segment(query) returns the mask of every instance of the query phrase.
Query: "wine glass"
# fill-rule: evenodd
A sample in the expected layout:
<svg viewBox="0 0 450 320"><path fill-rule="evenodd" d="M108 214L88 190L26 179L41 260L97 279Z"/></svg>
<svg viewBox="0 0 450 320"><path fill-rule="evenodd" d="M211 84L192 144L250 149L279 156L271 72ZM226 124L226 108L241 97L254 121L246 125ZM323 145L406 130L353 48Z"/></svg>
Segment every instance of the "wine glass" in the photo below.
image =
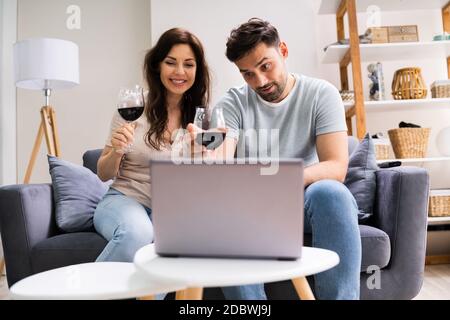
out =
<svg viewBox="0 0 450 320"><path fill-rule="evenodd" d="M119 92L118 103L117 108L120 115L127 123L132 123L141 117L144 111L144 90L139 86L137 85L133 88L121 88ZM128 153L132 151L132 143L126 147L125 153Z"/></svg>
<svg viewBox="0 0 450 320"><path fill-rule="evenodd" d="M226 133L226 125L225 120L223 114L223 109L220 107L215 107L212 111L210 119L207 125L212 124L214 125L214 128L210 128L198 135L197 139L197 143L203 145L209 150L213 150L217 148L222 144L225 139ZM201 107L197 108L195 121L198 121L195 125L203 129L208 129L205 126L206 109Z"/></svg>
<svg viewBox="0 0 450 320"><path fill-rule="evenodd" d="M194 119L194 125L201 129L206 129L205 126L205 120L207 119L206 108L205 106L200 106L196 107L196 113Z"/></svg>
<svg viewBox="0 0 450 320"><path fill-rule="evenodd" d="M223 108L221 107L216 107L213 109L212 116L213 120L214 118L215 129L216 131L220 131L224 133L226 132L226 124L225 119L223 113Z"/></svg>

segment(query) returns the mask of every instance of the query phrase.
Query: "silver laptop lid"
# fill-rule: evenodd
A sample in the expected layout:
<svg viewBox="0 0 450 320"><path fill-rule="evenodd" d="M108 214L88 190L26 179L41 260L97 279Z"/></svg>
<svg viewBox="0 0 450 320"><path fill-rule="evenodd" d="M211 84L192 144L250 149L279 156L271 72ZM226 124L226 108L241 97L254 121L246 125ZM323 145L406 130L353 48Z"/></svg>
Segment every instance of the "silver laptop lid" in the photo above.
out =
<svg viewBox="0 0 450 320"><path fill-rule="evenodd" d="M300 257L303 243L303 160L280 160L276 174L268 175L260 174L270 166L259 164L224 164L204 165L186 164L176 165L170 161L151 161L152 216L154 227L155 249L158 254L163 255L258 258L293 259Z"/></svg>

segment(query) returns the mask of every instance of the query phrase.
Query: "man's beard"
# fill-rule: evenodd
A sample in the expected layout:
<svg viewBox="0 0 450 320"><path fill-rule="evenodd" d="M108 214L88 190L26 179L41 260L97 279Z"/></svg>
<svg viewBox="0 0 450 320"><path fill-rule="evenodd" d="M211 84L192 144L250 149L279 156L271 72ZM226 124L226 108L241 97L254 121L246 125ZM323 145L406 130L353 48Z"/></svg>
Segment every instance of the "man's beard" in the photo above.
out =
<svg viewBox="0 0 450 320"><path fill-rule="evenodd" d="M268 102L272 102L278 100L282 95L285 89L287 84L287 80L286 80L282 83L280 83L276 81L274 81L270 83L263 87L257 89L256 91L259 96L264 100ZM268 88L272 86L274 87L274 91L266 94L261 90L263 90Z"/></svg>

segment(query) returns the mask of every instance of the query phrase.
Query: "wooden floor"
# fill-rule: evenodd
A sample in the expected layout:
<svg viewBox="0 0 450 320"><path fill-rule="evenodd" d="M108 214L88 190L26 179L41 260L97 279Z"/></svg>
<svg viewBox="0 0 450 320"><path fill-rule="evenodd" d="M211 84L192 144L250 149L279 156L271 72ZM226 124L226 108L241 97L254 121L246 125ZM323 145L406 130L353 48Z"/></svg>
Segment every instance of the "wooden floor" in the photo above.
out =
<svg viewBox="0 0 450 320"><path fill-rule="evenodd" d="M419 294L414 300L450 300L450 265L433 265L431 266L426 266L425 271L425 277L423 286Z"/></svg>
<svg viewBox="0 0 450 320"><path fill-rule="evenodd" d="M435 265L433 266L426 266L424 283L421 291L415 300L450 300L450 265ZM9 300L8 288L6 283L6 279L3 275L0 280L0 300Z"/></svg>

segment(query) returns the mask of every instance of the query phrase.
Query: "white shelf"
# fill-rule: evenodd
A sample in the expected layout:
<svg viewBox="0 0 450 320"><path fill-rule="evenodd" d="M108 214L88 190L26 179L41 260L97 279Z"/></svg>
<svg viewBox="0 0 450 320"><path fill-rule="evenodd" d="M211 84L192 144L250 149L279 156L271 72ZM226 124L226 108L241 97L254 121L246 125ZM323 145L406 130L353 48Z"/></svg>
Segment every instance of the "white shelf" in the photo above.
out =
<svg viewBox="0 0 450 320"><path fill-rule="evenodd" d="M450 216L447 216L443 217L428 217L428 225L443 225L450 224ZM437 189L433 190L430 190L430 197L433 196L446 196L450 195L450 190L448 189Z"/></svg>
<svg viewBox="0 0 450 320"><path fill-rule="evenodd" d="M433 162L437 162L450 161L450 157L434 157L432 158L417 158L397 159L393 159L381 160L377 160L377 162L378 164L386 162L395 162L399 161L403 163L401 164L410 163L416 163Z"/></svg>
<svg viewBox="0 0 450 320"><path fill-rule="evenodd" d="M427 10L442 9L446 4L449 0L356 0L357 12L366 12L369 6L374 5L378 6L382 11L395 11L418 10ZM336 14L338 8L342 0L322 0L318 14Z"/></svg>
<svg viewBox="0 0 450 320"><path fill-rule="evenodd" d="M428 217L428 225L443 225L450 224L450 216L448 217Z"/></svg>
<svg viewBox="0 0 450 320"><path fill-rule="evenodd" d="M362 62L385 61L390 61L410 59L446 59L450 54L450 41L431 41L427 42L417 42L395 43L369 44L360 44L361 60ZM349 45L332 45L323 53L322 62L326 64L339 63L343 58L349 49Z"/></svg>
<svg viewBox="0 0 450 320"><path fill-rule="evenodd" d="M430 196L449 196L450 194L450 190L448 189L431 189L430 192Z"/></svg>
<svg viewBox="0 0 450 320"><path fill-rule="evenodd" d="M427 99L398 100L371 101L366 101L364 102L366 112L389 111L396 111L418 109L426 107L427 108L433 107L440 108L450 108L450 98L437 98L435 99L429 98ZM345 109L347 110L354 106L354 102L344 102Z"/></svg>

